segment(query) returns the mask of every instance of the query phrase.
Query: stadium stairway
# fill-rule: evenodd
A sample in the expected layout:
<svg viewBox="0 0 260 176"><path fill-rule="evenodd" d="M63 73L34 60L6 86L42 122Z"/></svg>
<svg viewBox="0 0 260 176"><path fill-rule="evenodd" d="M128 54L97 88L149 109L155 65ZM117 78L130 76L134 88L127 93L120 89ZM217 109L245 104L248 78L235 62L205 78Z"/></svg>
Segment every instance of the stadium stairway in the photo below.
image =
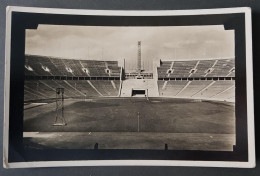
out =
<svg viewBox="0 0 260 176"><path fill-rule="evenodd" d="M146 80L147 82L148 96L151 97L159 97L159 93L158 88L157 80L152 79L148 79Z"/></svg>
<svg viewBox="0 0 260 176"><path fill-rule="evenodd" d="M132 95L132 89L141 89L148 90L148 97L158 97L159 95L157 80L153 79L127 79L122 82L121 97L131 97Z"/></svg>

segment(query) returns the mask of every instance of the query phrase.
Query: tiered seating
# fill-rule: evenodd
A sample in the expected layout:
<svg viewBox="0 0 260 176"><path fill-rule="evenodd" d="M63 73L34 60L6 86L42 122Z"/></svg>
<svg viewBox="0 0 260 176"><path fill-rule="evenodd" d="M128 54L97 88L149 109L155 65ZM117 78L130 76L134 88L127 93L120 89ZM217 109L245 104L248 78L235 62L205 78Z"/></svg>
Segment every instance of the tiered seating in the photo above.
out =
<svg viewBox="0 0 260 176"><path fill-rule="evenodd" d="M75 63L77 61L69 59L64 59L62 60L65 66L67 66L64 68L70 68L71 70L71 72L67 71L68 72L73 76L82 76L81 71L79 71L81 67L79 69Z"/></svg>
<svg viewBox="0 0 260 176"><path fill-rule="evenodd" d="M100 96L96 90L92 88L90 84L89 85L88 81L84 80L71 80L67 81L70 85L74 87L77 91L81 92L81 96L92 97L96 97Z"/></svg>
<svg viewBox="0 0 260 176"><path fill-rule="evenodd" d="M158 77L158 88L160 96L164 96L186 98L216 99L222 100L226 100L235 101L235 82L232 78L232 81L228 78L228 80L223 80L223 77L230 77L235 77L235 63L234 59L216 59L214 60L206 60L184 61L162 61L160 67L157 67ZM209 78L213 80L205 80L205 78ZM177 78L173 80L170 78ZM186 80L189 79L189 81Z"/></svg>
<svg viewBox="0 0 260 176"><path fill-rule="evenodd" d="M205 71L212 67L214 65L215 61L216 60L203 60L199 61L199 62L196 68L196 72L191 75L191 77L204 77L206 75Z"/></svg>
<svg viewBox="0 0 260 176"><path fill-rule="evenodd" d="M214 81L191 81L191 82L187 87L187 88L183 90L179 95L178 93L178 97L191 97L208 86L209 84L213 82Z"/></svg>
<svg viewBox="0 0 260 176"><path fill-rule="evenodd" d="M228 75L230 77L235 77L235 72L233 72Z"/></svg>
<svg viewBox="0 0 260 176"><path fill-rule="evenodd" d="M25 75L30 75L35 76L38 75L34 72L36 71L31 70L33 71L30 71L26 69L24 70L25 72L24 71ZM32 69L31 66L30 69ZM27 66L27 65L26 64L26 66Z"/></svg>
<svg viewBox="0 0 260 176"><path fill-rule="evenodd" d="M171 97L190 98L213 99L226 100L231 99L235 97L235 81L233 80L217 81L205 80L183 81L176 80L166 81L158 80L158 87L160 96Z"/></svg>
<svg viewBox="0 0 260 176"><path fill-rule="evenodd" d="M168 75L167 70L171 68L172 61L163 61L160 66L160 67L157 68L157 70L159 77L164 78L162 77L167 77Z"/></svg>
<svg viewBox="0 0 260 176"><path fill-rule="evenodd" d="M36 96L38 95L33 94L30 92L26 90L24 90L24 101L29 101L33 100L42 99L42 97L40 96Z"/></svg>
<svg viewBox="0 0 260 176"><path fill-rule="evenodd" d="M24 99L25 101L34 100L38 100L55 98L56 96L56 88L64 88L64 98L86 98L108 96L117 96L119 91L120 84L120 80L93 80L89 81L85 80L26 80L24 86ZM99 91L101 95L98 93Z"/></svg>
<svg viewBox="0 0 260 176"><path fill-rule="evenodd" d="M64 81L58 80L57 81L53 80L36 80L38 81L30 80L26 80L24 86L24 91L25 95L30 95L28 96L33 98L26 98L25 96L25 100L36 99L48 99L55 98L56 96L56 88L64 88L65 90L64 96L65 98L74 97L79 97L80 95L79 93L75 92L75 90L71 87L67 85Z"/></svg>
<svg viewBox="0 0 260 176"><path fill-rule="evenodd" d="M65 94L69 97L78 97L83 95L78 91L76 89L73 85L69 84L68 82L64 80L65 81L61 80L52 80L52 81L51 85L52 83L55 87L55 89L58 88L64 88L64 91L68 93ZM48 82L47 80L46 82Z"/></svg>
<svg viewBox="0 0 260 176"><path fill-rule="evenodd" d="M108 77L112 76L119 77L121 72L120 66L119 68L118 66L118 62L116 61L104 61L88 60L68 59L56 58L44 56L26 55L25 60L25 65L27 68L25 68L25 75L51 76L83 76L104 77ZM31 72L28 68L28 66L32 68ZM106 70L109 69L109 71Z"/></svg>
<svg viewBox="0 0 260 176"><path fill-rule="evenodd" d="M194 68L197 62L198 61L175 61L172 68L173 70L173 71L170 75L170 77L175 77L179 78L184 77L188 77L190 74L190 70Z"/></svg>
<svg viewBox="0 0 260 176"><path fill-rule="evenodd" d="M102 76L109 76L109 75L105 73L106 65L105 67L105 62L97 61L86 60L82 60L81 63L84 67L85 68L87 68L89 72L87 73L91 76L97 76L95 75Z"/></svg>
<svg viewBox="0 0 260 176"><path fill-rule="evenodd" d="M216 94L213 98L223 99L228 98L229 99L234 98L235 94L235 86L232 87L226 91L221 93L222 94Z"/></svg>
<svg viewBox="0 0 260 176"><path fill-rule="evenodd" d="M29 60L27 56L25 60L25 66L27 66L28 68L28 66L32 68L32 71L29 70L25 68L26 71L25 74L30 75L42 75L49 76L52 74L49 72L44 70L43 68L45 65L45 63L47 67L51 64L49 63L48 62L48 58L41 59L41 57L35 56L36 57L31 57Z"/></svg>
<svg viewBox="0 0 260 176"><path fill-rule="evenodd" d="M158 83L159 95L164 96L171 96L169 97L175 96L179 93L178 92L182 90L188 82L189 81L164 81L158 80ZM164 84L166 84L166 85L163 89Z"/></svg>
<svg viewBox="0 0 260 176"><path fill-rule="evenodd" d="M51 74L55 76L59 76L63 75L61 71L60 71L56 65L54 65L55 61L54 62L52 58L46 58L42 57L41 59L43 63L43 65L49 68Z"/></svg>
<svg viewBox="0 0 260 176"><path fill-rule="evenodd" d="M25 93L33 95L37 97L39 98L37 99L44 99L51 98L55 98L55 89L51 89L53 88L47 86L43 83L40 81L25 81L24 87L25 91Z"/></svg>
<svg viewBox="0 0 260 176"><path fill-rule="evenodd" d="M64 63L61 59L51 58L49 58L49 59L51 63L49 66L50 66L50 69L53 74L53 75L58 76L72 76L72 74L67 71L66 68L65 64Z"/></svg>
<svg viewBox="0 0 260 176"><path fill-rule="evenodd" d="M118 61L106 61L86 60L66 59L50 57L30 55L26 55L25 60L25 76L59 76L78 77L120 77L121 69L118 65ZM24 86L24 97L25 101L31 100L42 99L48 99L56 97L56 88L64 88L65 93L64 94L64 98L85 97L114 96L118 96L120 81L118 80L78 80L80 78L76 78L77 80L59 80L61 79L53 80L26 80ZM50 78L56 79L55 77Z"/></svg>
<svg viewBox="0 0 260 176"><path fill-rule="evenodd" d="M81 62L84 67L88 69L90 77L91 76L97 76L104 77L111 76L110 74L106 72L106 69L110 69L110 72L113 73L113 72L118 73L114 75L116 76L120 76L120 72L117 71L120 70L118 66L117 67L113 67L109 68L107 64L108 61L97 61L91 60L93 61L89 60L82 60ZM116 70L113 70L114 69Z"/></svg>
<svg viewBox="0 0 260 176"><path fill-rule="evenodd" d="M199 94L197 94L193 97L198 98L217 98L217 94L219 98L221 96L223 96L220 93L235 85L235 81L215 81L213 85L212 85L207 89ZM229 93L233 94L229 96L231 97L235 95L235 91ZM226 95L225 97L221 97L226 99L228 98L230 98Z"/></svg>
<svg viewBox="0 0 260 176"><path fill-rule="evenodd" d="M160 78L181 78L192 77L190 78L199 77L234 77L235 75L235 70L231 70L235 67L234 59L221 59L217 60L205 60L185 61L162 61L162 64L157 69L159 79ZM170 73L166 72L170 69L172 72ZM191 72L192 69L194 69L194 72Z"/></svg>
<svg viewBox="0 0 260 176"><path fill-rule="evenodd" d="M96 81L91 81L91 82L96 88L103 96L117 96L118 94L119 88L118 90L120 82L118 81L102 80L94 80ZM116 87L113 87L113 83L114 85Z"/></svg>
<svg viewBox="0 0 260 176"><path fill-rule="evenodd" d="M230 70L235 67L234 59L225 59L223 60L218 60L215 66L213 67L214 69L212 72L207 75L207 77L219 77L223 76L224 77L230 74Z"/></svg>

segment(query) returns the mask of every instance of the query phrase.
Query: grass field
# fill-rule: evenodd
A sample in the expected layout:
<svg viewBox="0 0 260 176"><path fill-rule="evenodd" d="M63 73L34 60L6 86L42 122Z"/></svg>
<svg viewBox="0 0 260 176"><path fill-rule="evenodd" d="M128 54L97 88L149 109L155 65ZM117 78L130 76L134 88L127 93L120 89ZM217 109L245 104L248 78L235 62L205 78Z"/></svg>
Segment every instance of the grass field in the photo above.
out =
<svg viewBox="0 0 260 176"><path fill-rule="evenodd" d="M234 103L208 101L196 102L193 100L184 99L156 98L152 98L148 101L143 98L107 99L95 99L91 102L80 100L65 100L65 104L64 115L67 122L67 126L52 126L56 114L55 109L55 103L39 104L36 106L25 106L24 117L24 137L26 145L39 148L43 147L50 148L84 148L89 149L94 148L95 143L98 143L100 149L164 149L164 145L167 143L169 149L202 150L226 150L230 151L235 143L235 114ZM38 132L36 133L27 133L29 132Z"/></svg>

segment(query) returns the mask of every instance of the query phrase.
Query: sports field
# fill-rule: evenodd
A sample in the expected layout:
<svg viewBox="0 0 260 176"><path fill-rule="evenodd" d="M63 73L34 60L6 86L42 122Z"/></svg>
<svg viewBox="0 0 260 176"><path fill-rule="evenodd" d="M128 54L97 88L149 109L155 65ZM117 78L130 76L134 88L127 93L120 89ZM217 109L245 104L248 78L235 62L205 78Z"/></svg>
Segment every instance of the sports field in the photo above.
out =
<svg viewBox="0 0 260 176"><path fill-rule="evenodd" d="M178 150L182 149L187 150L221 150L228 151L232 150L235 143L235 114L234 103L207 101L197 101L185 99L157 98L151 98L147 100L144 98L101 98L103 99L83 100L74 100L76 99L65 100L64 116L67 122L67 126L52 126L56 114L55 107L55 103L37 104L34 106L31 104L25 106L24 115L24 138L25 143L28 147L43 148L80 148L93 149L98 142L98 149L163 149L166 143L169 149Z"/></svg>

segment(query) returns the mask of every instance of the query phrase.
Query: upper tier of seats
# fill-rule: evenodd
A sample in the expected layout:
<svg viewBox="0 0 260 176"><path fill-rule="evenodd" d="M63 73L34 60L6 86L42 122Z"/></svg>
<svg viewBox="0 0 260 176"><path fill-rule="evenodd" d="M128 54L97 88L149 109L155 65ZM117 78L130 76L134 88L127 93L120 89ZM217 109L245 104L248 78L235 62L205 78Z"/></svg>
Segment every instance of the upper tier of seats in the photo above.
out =
<svg viewBox="0 0 260 176"><path fill-rule="evenodd" d="M49 57L45 56L27 55L25 57L25 75L30 76L66 76L89 77L120 77L121 69L122 68L118 66L118 61L108 61L86 60L68 59Z"/></svg>
<svg viewBox="0 0 260 176"><path fill-rule="evenodd" d="M182 61L162 61L160 67L157 67L158 75L159 78L185 78L189 77L193 78L202 77L234 77L235 75L235 64L234 59L218 59L220 60L214 59L216 60L204 60Z"/></svg>

